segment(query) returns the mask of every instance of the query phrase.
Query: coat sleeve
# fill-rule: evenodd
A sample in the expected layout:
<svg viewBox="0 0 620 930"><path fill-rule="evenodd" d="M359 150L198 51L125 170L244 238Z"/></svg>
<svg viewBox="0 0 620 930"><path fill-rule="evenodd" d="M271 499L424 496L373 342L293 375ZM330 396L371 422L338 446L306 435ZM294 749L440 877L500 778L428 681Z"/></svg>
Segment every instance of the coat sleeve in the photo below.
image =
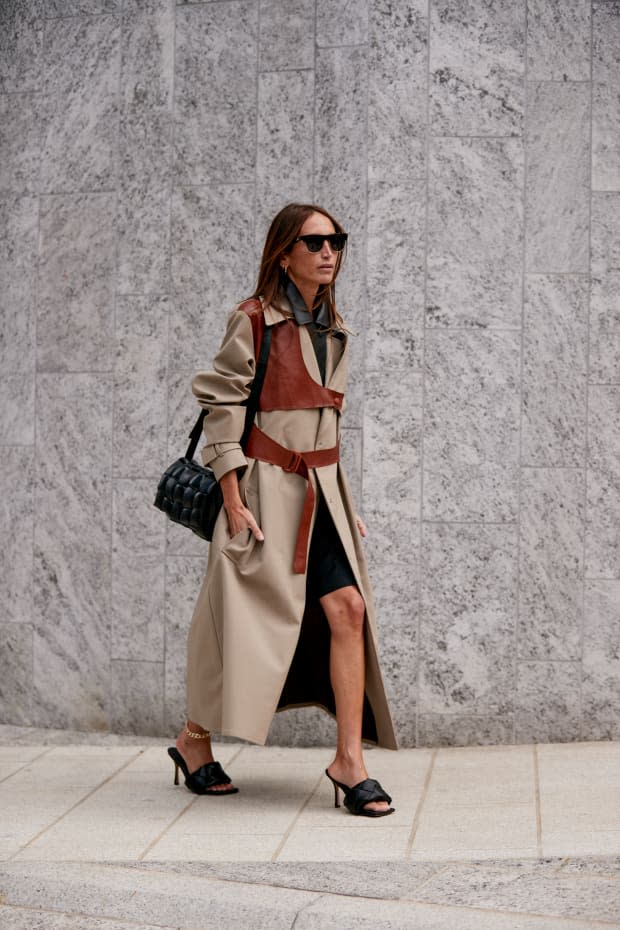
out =
<svg viewBox="0 0 620 930"><path fill-rule="evenodd" d="M251 320L242 310L234 310L229 318L223 342L214 360L212 371L199 373L192 380L192 390L201 405L207 412L204 422L205 445L201 451L203 464L211 466L217 479L233 469L244 468L248 463L240 444L245 422L246 407L241 405L249 395L255 372L255 359Z"/></svg>

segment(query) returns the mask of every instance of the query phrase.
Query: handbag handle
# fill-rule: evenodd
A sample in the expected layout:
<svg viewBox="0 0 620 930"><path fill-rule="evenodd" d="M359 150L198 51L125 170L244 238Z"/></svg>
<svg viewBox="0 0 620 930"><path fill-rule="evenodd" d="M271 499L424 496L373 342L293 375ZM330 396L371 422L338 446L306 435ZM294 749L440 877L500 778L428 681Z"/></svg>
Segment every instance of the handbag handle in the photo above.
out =
<svg viewBox="0 0 620 930"><path fill-rule="evenodd" d="M266 371L271 341L271 326L265 326L261 343L259 359L249 396L243 403L246 407L246 413L244 429L240 442L242 449L246 445L257 411ZM203 424L207 411L202 409L189 435L190 440L185 457L191 460L195 453L202 431Z"/></svg>

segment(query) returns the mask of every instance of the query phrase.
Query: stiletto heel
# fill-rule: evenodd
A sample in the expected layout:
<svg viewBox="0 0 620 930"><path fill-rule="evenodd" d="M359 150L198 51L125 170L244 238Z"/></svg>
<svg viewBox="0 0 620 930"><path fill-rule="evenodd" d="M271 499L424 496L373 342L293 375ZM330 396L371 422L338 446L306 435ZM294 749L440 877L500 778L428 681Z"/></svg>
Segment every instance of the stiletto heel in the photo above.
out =
<svg viewBox="0 0 620 930"><path fill-rule="evenodd" d="M344 793L344 805L354 815L370 817L382 817L393 813L395 809L391 807L385 810L367 809L365 805L374 801L385 801L391 805L392 798L387 794L378 781L371 779L366 779L354 786L349 787L335 780L326 769L325 774L334 786L335 796L335 808L339 807L339 789Z"/></svg>
<svg viewBox="0 0 620 930"><path fill-rule="evenodd" d="M167 751L175 766L175 773L174 784L179 785L178 770L181 769L185 777L185 786L195 794L217 796L234 794L239 792L236 786L221 790L215 790L213 786L225 784L230 785L231 780L221 767L220 763L216 761L202 765L193 773L189 772L186 762L176 747L170 747Z"/></svg>

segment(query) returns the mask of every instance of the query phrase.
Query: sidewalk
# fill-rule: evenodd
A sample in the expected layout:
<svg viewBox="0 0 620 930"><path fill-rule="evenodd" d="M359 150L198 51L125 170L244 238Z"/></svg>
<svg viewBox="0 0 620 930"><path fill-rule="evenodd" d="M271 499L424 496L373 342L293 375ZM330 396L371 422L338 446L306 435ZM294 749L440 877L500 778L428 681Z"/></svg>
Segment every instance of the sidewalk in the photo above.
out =
<svg viewBox="0 0 620 930"><path fill-rule="evenodd" d="M238 795L223 798L197 797L173 783L173 767L162 740L78 734L0 727L0 903L0 927L14 930L37 927L112 930L141 927L281 927L309 928L345 927L529 928L620 927L620 742L367 752L368 769L393 795L396 814L376 820L355 817L333 807L333 790L322 772L330 759L329 749L290 749L224 743L216 755L241 789ZM48 909L35 924L32 907ZM211 920L196 922L207 906Z"/></svg>

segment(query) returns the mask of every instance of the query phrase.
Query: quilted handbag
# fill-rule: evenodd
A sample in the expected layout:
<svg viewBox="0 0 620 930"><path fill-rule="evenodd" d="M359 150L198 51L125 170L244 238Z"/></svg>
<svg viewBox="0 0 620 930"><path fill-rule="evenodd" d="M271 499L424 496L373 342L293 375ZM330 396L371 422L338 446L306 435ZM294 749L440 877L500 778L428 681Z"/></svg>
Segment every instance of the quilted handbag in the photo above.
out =
<svg viewBox="0 0 620 930"><path fill-rule="evenodd" d="M223 498L220 486L210 466L202 466L193 460L207 411L202 410L189 436L190 441L184 456L178 459L165 470L158 484L154 506L164 512L174 522L186 527L205 540L211 541L216 520L223 504ZM244 449L256 415L266 370L271 338L271 327L265 327L260 352L260 356L249 397L246 402L246 413L244 430L240 443Z"/></svg>

